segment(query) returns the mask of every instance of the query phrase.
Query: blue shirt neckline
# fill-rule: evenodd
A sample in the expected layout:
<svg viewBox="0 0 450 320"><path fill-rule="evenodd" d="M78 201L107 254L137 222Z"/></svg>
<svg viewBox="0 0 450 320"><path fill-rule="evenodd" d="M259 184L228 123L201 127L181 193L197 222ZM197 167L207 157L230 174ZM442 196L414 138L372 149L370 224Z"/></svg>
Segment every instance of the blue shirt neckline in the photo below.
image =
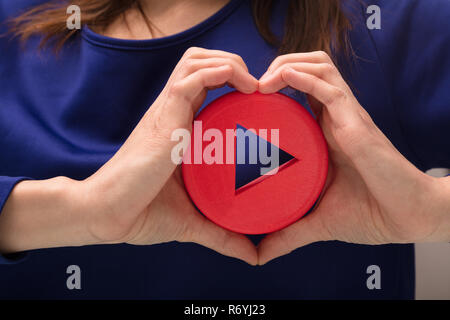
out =
<svg viewBox="0 0 450 320"><path fill-rule="evenodd" d="M165 37L142 40L133 40L113 38L96 33L87 25L83 25L81 32L83 39L95 45L114 49L125 50L150 50L164 48L180 44L200 35L212 28L228 17L244 0L230 0L227 4L214 14L205 20L191 28L181 32Z"/></svg>

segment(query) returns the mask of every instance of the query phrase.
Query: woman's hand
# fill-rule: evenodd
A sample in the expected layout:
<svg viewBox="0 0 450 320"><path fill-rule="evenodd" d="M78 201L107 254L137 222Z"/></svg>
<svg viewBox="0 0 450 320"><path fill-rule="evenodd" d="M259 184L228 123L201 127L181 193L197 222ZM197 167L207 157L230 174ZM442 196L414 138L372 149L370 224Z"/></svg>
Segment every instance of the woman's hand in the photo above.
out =
<svg viewBox="0 0 450 320"><path fill-rule="evenodd" d="M288 253L295 249L317 241L337 240L354 243L366 244L405 243L424 241L450 241L449 207L450 183L448 179L438 179L427 176L416 168L400 154L374 123L368 114L360 105L327 54L322 52L292 54L279 57L272 64L265 75L260 80L260 92L265 93L274 93L285 87L289 86L307 94L309 101L327 140L331 159L328 180L321 200L315 211L298 222L280 231L267 236L258 247L260 265L266 263L272 259Z"/></svg>
<svg viewBox="0 0 450 320"><path fill-rule="evenodd" d="M227 255L241 259L251 264L257 264L257 250L246 237L227 231L212 223L196 211L184 189L177 165L171 158L172 148L179 142L170 140L174 129L191 129L194 115L204 101L208 89L217 88L229 84L243 93L254 93L258 87L258 81L250 75L243 60L237 55L220 51L191 48L181 58L162 92L119 150L106 164L90 177L82 181L59 178L42 181L22 181L13 190L0 220L0 252L14 252L47 247L110 243L153 244L172 241L195 242Z"/></svg>
<svg viewBox="0 0 450 320"><path fill-rule="evenodd" d="M248 73L248 69L242 59L234 54L197 48L191 48L184 54L160 95L143 118L124 145L110 161L94 175L81 183L86 191L89 207L92 203L94 210L90 210L91 218L88 225L91 232L100 242L125 242L133 244L153 244L174 241L195 242L215 250L223 254L241 259L255 265L257 261L256 249L246 237L225 230L212 223L197 212L186 194L177 164L171 161L171 150L178 142L170 140L174 129L191 129L194 115L203 103L208 89L213 89L229 84L244 93L254 93L258 87L258 81Z"/></svg>

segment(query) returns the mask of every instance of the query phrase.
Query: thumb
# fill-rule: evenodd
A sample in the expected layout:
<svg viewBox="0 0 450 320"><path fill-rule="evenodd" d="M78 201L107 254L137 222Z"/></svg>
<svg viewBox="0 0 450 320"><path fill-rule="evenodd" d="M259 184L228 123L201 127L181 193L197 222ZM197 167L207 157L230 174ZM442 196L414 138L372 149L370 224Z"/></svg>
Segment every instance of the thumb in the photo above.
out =
<svg viewBox="0 0 450 320"><path fill-rule="evenodd" d="M258 247L258 264L263 265L276 258L288 254L296 249L318 241L328 240L325 230L317 217L318 212L314 212L295 223L281 230L266 236L261 242Z"/></svg>
<svg viewBox="0 0 450 320"><path fill-rule="evenodd" d="M224 255L242 260L251 265L257 265L258 261L257 252L256 248L250 240L244 235L240 234L224 229L202 216L198 212L194 212L196 216L190 224L189 229L183 237L182 236L181 242L193 242L204 246Z"/></svg>

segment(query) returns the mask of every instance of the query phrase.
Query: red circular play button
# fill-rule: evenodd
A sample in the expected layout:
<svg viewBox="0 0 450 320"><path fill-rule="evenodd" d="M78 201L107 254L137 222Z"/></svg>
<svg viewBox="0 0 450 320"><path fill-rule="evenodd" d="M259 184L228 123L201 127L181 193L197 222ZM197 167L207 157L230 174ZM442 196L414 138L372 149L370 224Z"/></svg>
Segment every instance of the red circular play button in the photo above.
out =
<svg viewBox="0 0 450 320"><path fill-rule="evenodd" d="M303 106L294 100L282 94L265 95L258 93L248 95L236 92L225 95L214 101L199 114L194 123L190 147L183 159L182 171L186 189L192 200L201 213L217 224L229 230L245 234L263 234L280 230L304 216L315 204L324 186L327 175L328 163L327 145L320 128L314 119Z"/></svg>

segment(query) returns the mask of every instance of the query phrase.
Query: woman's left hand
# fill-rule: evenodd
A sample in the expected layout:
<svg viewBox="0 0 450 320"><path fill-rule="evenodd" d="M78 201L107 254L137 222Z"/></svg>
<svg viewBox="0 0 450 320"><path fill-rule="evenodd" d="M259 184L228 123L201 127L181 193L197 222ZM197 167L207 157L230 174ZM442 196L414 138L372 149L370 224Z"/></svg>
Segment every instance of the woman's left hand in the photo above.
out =
<svg viewBox="0 0 450 320"><path fill-rule="evenodd" d="M265 93L274 93L287 86L306 93L311 107L323 131L328 144L330 159L329 174L323 195L315 211L289 227L267 236L258 247L260 265L275 258L286 254L298 248L314 242L332 240L363 244L407 243L431 241L450 241L450 196L450 178L439 179L430 177L420 171L401 155L375 124L369 115L360 105L328 55L323 52L289 54L278 57L260 80L260 92Z"/></svg>

